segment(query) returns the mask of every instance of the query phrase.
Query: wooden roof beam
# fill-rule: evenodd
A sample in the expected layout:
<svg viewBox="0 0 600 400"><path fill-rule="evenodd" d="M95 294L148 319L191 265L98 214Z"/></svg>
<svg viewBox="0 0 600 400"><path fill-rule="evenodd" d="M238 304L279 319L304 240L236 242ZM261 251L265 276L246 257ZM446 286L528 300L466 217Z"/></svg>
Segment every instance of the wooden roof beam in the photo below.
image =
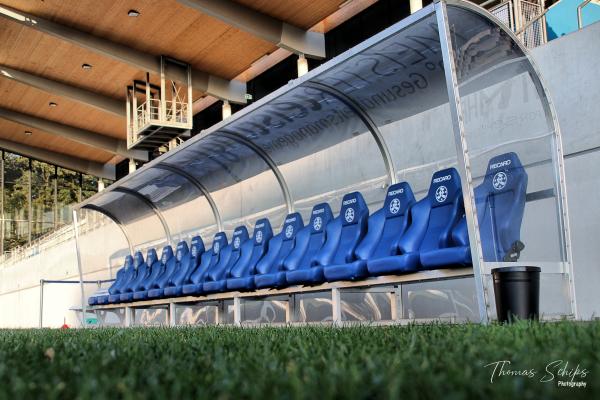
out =
<svg viewBox="0 0 600 400"><path fill-rule="evenodd" d="M230 0L178 0L178 2L198 11L211 16L239 29L297 54L302 54L309 57L321 59L325 57L325 39L323 33L307 31Z"/></svg>
<svg viewBox="0 0 600 400"><path fill-rule="evenodd" d="M116 176L115 166L110 164L105 164L68 155L51 151L37 147L33 147L25 144L2 139L0 139L0 148L15 153L42 161L87 174L106 179L115 180Z"/></svg>
<svg viewBox="0 0 600 400"><path fill-rule="evenodd" d="M144 161L148 161L148 152L139 150L127 150L127 145L125 141L110 137L97 133L66 125L34 116L2 108L0 108L0 118L8 120L53 134L86 145L104 150L108 152L128 158L132 158Z"/></svg>
<svg viewBox="0 0 600 400"><path fill-rule="evenodd" d="M160 74L160 61L158 57L109 40L26 13L0 4L0 17L12 21L87 49L99 54L130 65L146 72ZM192 69L192 84L193 88L220 99L240 103L245 103L246 83L238 81L231 81L212 75L200 70ZM167 71L167 77L174 80L185 81L182 73L173 68Z"/></svg>
<svg viewBox="0 0 600 400"><path fill-rule="evenodd" d="M15 69L0 64L0 77L4 77L29 86L39 89L48 93L55 94L95 108L101 111L109 113L125 119L125 106L123 102L83 89Z"/></svg>

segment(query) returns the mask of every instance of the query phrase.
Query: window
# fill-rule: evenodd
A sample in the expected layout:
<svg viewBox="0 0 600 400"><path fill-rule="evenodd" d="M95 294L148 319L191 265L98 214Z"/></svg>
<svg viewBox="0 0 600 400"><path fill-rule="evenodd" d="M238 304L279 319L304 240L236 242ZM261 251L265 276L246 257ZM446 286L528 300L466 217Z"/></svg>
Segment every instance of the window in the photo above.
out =
<svg viewBox="0 0 600 400"><path fill-rule="evenodd" d="M1 217L0 233L1 237L0 244L2 253L15 247L23 245L50 232L56 228L72 222L72 206L83 199L90 197L97 192L99 178L87 175L4 151L1 158L0 179L0 205ZM104 180L106 185L113 182Z"/></svg>

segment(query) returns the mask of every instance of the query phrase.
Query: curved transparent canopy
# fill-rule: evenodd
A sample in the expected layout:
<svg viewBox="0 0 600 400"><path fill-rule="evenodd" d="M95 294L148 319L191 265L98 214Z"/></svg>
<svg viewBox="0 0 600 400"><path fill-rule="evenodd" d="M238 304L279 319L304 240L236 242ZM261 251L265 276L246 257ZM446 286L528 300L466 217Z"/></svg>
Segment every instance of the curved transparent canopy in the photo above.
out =
<svg viewBox="0 0 600 400"><path fill-rule="evenodd" d="M414 22L410 21L404 29L376 43L316 77L315 81L347 96L367 114L381 134L391 156L397 181L408 181L416 194L424 195L427 191L430 178L435 171L456 165L456 150L452 128L441 45L435 13L424 16L415 14Z"/></svg>
<svg viewBox="0 0 600 400"><path fill-rule="evenodd" d="M145 201L141 199L142 195L136 195L113 190L101 196L92 204L87 206L89 209L92 205L96 211L101 211L114 221L119 221L133 248L152 246L159 247L167 243L167 231L161 220L154 209Z"/></svg>
<svg viewBox="0 0 600 400"><path fill-rule="evenodd" d="M384 161L369 128L354 110L339 99L320 89L310 86L310 81L272 100L217 131L216 135L227 132L242 136L260 147L277 166L288 187L293 207L307 219L314 204L325 201L330 202L334 210L338 208L344 194L354 190L361 190L367 202L372 204L381 201L381 185L389 181Z"/></svg>
<svg viewBox="0 0 600 400"><path fill-rule="evenodd" d="M285 215L285 198L280 185L272 169L261 155L254 150L251 145L246 142L243 137L235 134L223 132L216 132L198 140L197 145L187 147L166 161L171 165L183 166L189 174L199 181L210 195L217 207L222 221L224 232L231 233L236 226L245 225L251 230L255 221L260 218L267 217L275 220L282 219Z"/></svg>
<svg viewBox="0 0 600 400"><path fill-rule="evenodd" d="M287 213L298 210L306 220L312 206L327 200L337 215L342 196L351 191L360 190L373 213L381 206L389 184L408 181L418 201L426 195L433 173L443 168L457 167L461 178L472 253L479 299L487 298L482 282L492 267L517 261L486 256L486 249L499 247L497 235L480 235L480 223L495 231L504 216L488 221L493 201L476 203L475 194L485 182L491 160L512 153L519 159L527 178L523 219L514 223L523 246L518 262L544 266L544 271L559 274L557 287L570 280L569 234L561 153L560 134L539 75L515 37L487 12L467 1L439 0L285 86L184 143L80 205L111 214L124 226L134 248L175 241L199 233L208 245L217 229L230 233L239 224L250 228L258 218L268 217L277 233Z"/></svg>
<svg viewBox="0 0 600 400"><path fill-rule="evenodd" d="M175 243L181 240L188 240L194 235L199 233L209 237L216 233L217 221L208 201L200 188L194 185L187 176L186 171L175 167L167 169L157 166L148 170L146 176L141 175L124 183L123 187L133 190L141 194L155 205L166 223L171 237L171 242Z"/></svg>

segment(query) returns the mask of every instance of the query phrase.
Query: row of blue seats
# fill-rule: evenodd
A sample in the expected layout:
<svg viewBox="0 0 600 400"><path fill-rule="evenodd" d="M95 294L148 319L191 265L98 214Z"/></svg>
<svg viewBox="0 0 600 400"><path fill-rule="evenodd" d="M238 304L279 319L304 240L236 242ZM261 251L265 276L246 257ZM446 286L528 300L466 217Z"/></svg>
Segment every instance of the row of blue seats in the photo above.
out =
<svg viewBox="0 0 600 400"><path fill-rule="evenodd" d="M358 280L371 276L400 274L417 271L471 265L471 257L460 180L456 170L452 168L435 172L427 196L417 202L409 184L405 182L388 187L383 207L371 215L361 193L355 192L344 195L339 215L334 218L330 206L324 202L313 207L309 223L305 226L299 213L288 214L281 231L275 236L268 218L256 221L252 238L244 226L235 228L230 244L224 232L216 233L211 249L205 249L202 238L197 236L192 239L190 248L184 240L178 244L175 255L170 245L164 248L159 260L155 249L148 250L145 261L141 251L127 257L107 295L91 296L89 305L125 302L186 295L198 295L229 291L245 291L266 288L279 288L291 285L311 285L342 280ZM519 239L528 177L515 153L506 153L490 160L484 181L475 191L483 253L486 260L513 261L523 247Z"/></svg>

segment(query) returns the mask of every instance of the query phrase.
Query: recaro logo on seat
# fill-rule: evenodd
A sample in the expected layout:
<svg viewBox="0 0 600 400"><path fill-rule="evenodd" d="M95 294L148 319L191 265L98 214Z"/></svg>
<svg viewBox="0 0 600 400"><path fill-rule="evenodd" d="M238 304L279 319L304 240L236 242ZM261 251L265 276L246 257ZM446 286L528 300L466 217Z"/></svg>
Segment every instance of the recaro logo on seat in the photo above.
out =
<svg viewBox="0 0 600 400"><path fill-rule="evenodd" d="M296 217L291 217L293 218L289 218L285 220L285 223L289 223L294 222L296 221Z"/></svg>
<svg viewBox="0 0 600 400"><path fill-rule="evenodd" d="M444 176L433 179L433 183L439 183L445 181L451 180L451 175L448 175Z"/></svg>
<svg viewBox="0 0 600 400"><path fill-rule="evenodd" d="M350 199L343 201L342 205L345 206L351 204L356 203L357 199L355 198L351 199Z"/></svg>
<svg viewBox="0 0 600 400"><path fill-rule="evenodd" d="M263 232L259 230L255 234L255 238L257 243L261 243L263 238ZM262 225L264 225L263 223Z"/></svg>
<svg viewBox="0 0 600 400"><path fill-rule="evenodd" d="M395 190L388 193L388 197L403 193L404 191L404 189L402 188Z"/></svg>
<svg viewBox="0 0 600 400"><path fill-rule="evenodd" d="M511 165L511 162L513 162L509 159L507 160L493 164L490 165L490 170L491 170L507 166Z"/></svg>
<svg viewBox="0 0 600 400"><path fill-rule="evenodd" d="M255 227L255 229L259 229L264 227L264 223L260 223L262 224L257 224Z"/></svg>
<svg viewBox="0 0 600 400"><path fill-rule="evenodd" d="M319 214L324 213L324 210L326 209L323 208L321 209L314 210L312 214L315 215Z"/></svg>
<svg viewBox="0 0 600 400"><path fill-rule="evenodd" d="M293 234L294 229L292 225L288 225L285 230L285 234L286 238L291 238Z"/></svg>
<svg viewBox="0 0 600 400"><path fill-rule="evenodd" d="M315 231L319 231L321 229L322 225L322 218L320 217L316 217L313 222L313 227Z"/></svg>

